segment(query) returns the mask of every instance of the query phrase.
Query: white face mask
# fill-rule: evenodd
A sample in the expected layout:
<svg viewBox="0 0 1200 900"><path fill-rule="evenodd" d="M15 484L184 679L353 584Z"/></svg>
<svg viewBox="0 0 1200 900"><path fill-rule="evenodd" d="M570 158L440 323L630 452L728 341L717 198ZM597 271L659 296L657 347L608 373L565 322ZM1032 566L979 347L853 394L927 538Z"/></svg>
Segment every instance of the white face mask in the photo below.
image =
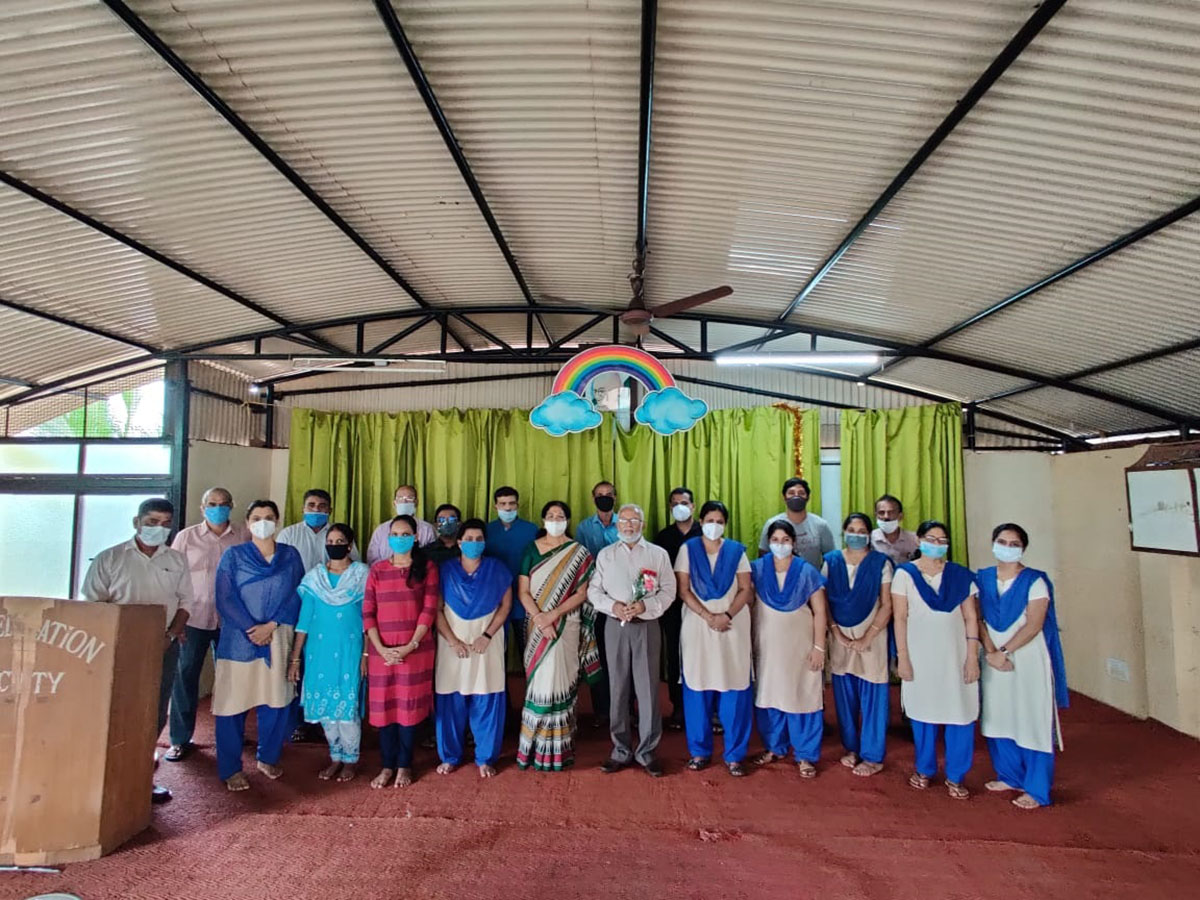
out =
<svg viewBox="0 0 1200 900"><path fill-rule="evenodd" d="M900 520L887 520L877 519L876 522L878 528L885 534L891 534L895 532L899 529L901 524Z"/></svg>
<svg viewBox="0 0 1200 900"><path fill-rule="evenodd" d="M276 533L276 522L272 520L260 519L250 523L248 529L254 537L264 541Z"/></svg>
<svg viewBox="0 0 1200 900"><path fill-rule="evenodd" d="M154 547L162 545L166 540L170 533L170 528L166 526L152 526L144 525L139 528L138 536L140 541L147 546Z"/></svg>
<svg viewBox="0 0 1200 900"><path fill-rule="evenodd" d="M702 534L711 541L719 540L722 536L725 528L724 524L715 522L709 522L702 525Z"/></svg>
<svg viewBox="0 0 1200 900"><path fill-rule="evenodd" d="M544 526L546 531L549 536L556 537L564 535L566 530L567 524L566 520L544 520Z"/></svg>
<svg viewBox="0 0 1200 900"><path fill-rule="evenodd" d="M415 516L416 512L416 506L415 502L407 501L395 502L394 507L397 515L402 515Z"/></svg>
<svg viewBox="0 0 1200 900"><path fill-rule="evenodd" d="M779 543L773 542L768 545L771 552L777 559L782 559L793 555L793 545L786 543Z"/></svg>
<svg viewBox="0 0 1200 900"><path fill-rule="evenodd" d="M683 522L688 520L692 515L691 507L686 504L675 504L672 510L672 516L676 522Z"/></svg>
<svg viewBox="0 0 1200 900"><path fill-rule="evenodd" d="M1014 563L1020 561L1023 555L1023 547L1005 545L998 543L994 543L993 548L993 554L998 561L1005 563Z"/></svg>

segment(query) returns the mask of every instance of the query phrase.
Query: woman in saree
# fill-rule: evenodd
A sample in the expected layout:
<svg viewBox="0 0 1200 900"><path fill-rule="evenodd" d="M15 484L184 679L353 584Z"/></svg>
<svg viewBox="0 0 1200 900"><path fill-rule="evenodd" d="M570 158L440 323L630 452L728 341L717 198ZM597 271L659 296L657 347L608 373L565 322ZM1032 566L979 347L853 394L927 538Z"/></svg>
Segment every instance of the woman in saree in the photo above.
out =
<svg viewBox="0 0 1200 900"><path fill-rule="evenodd" d="M594 612L587 600L587 588L594 562L586 549L567 535L570 508L564 501L550 501L542 508L543 528L524 554L519 581L519 599L527 614L527 636L524 656L527 684L517 755L518 767L552 771L562 770L573 763L577 691L581 670L590 683L599 677L599 656L594 634Z"/></svg>
<svg viewBox="0 0 1200 900"><path fill-rule="evenodd" d="M830 656L833 692L841 741L846 752L840 762L858 776L869 777L882 771L889 709L888 626L892 613L892 564L886 555L869 547L873 523L864 513L851 513L843 522L844 549L825 553L822 572L827 578L826 589L830 612Z"/></svg>
<svg viewBox="0 0 1200 900"><path fill-rule="evenodd" d="M328 560L309 569L298 589L301 605L288 679L297 684L304 672L301 693L302 708L307 722L321 725L330 749L330 764L318 772L319 779L347 782L355 778L360 749L363 692L362 685L365 669L362 605L369 568L367 564L351 560L349 553L355 542L355 533L349 525L339 523L330 526L326 534L325 554Z"/></svg>
<svg viewBox="0 0 1200 900"><path fill-rule="evenodd" d="M289 725L289 708L295 696L294 686L288 679L288 661L300 608L297 588L305 573L300 555L294 547L275 543L279 514L276 504L269 500L255 500L247 508L246 525L253 538L251 542L235 545L222 554L215 577L215 602L222 626L215 653L214 681L211 710L215 718L218 772L229 791L245 791L251 786L242 768L242 748L247 713L254 708L257 720L257 769L272 781L281 777L284 771L278 764Z"/></svg>

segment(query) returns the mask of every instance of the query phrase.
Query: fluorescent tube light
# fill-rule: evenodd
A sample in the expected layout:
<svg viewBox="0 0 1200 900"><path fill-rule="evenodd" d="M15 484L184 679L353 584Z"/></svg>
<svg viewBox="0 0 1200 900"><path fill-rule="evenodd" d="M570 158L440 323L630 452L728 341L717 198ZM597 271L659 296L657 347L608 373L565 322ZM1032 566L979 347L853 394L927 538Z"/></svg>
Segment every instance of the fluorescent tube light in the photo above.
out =
<svg viewBox="0 0 1200 900"><path fill-rule="evenodd" d="M877 365L882 357L877 353L835 352L810 352L808 353L771 353L718 355L715 360L716 364L727 366L745 366L768 365L795 366Z"/></svg>

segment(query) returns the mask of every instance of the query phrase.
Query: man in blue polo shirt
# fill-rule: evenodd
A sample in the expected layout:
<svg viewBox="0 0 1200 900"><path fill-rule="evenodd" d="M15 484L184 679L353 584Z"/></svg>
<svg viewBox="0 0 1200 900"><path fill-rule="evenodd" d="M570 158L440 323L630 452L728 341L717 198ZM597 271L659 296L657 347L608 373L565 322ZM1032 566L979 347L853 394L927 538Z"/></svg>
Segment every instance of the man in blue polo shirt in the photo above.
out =
<svg viewBox="0 0 1200 900"><path fill-rule="evenodd" d="M505 485L495 489L493 496L496 518L488 523L485 534L485 555L495 558L502 562L512 575L513 604L506 625L508 629L510 647L515 647L518 660L524 650L524 628L525 610L519 599L519 577L522 559L526 549L536 538L538 526L531 522L520 518L518 512L519 494L516 488ZM520 726L520 700L514 710L512 702L507 720L514 728Z"/></svg>

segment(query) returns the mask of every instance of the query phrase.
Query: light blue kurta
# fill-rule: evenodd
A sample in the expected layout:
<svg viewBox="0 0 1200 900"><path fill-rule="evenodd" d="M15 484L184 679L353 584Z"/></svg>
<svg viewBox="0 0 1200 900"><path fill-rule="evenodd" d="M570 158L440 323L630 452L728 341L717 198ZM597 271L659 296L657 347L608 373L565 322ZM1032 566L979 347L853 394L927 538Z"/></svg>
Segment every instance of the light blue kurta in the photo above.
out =
<svg viewBox="0 0 1200 900"><path fill-rule="evenodd" d="M325 565L319 565L310 570L300 585L301 608L296 631L308 634L304 649L305 664L301 696L305 719L310 722L359 722L362 714L361 663L364 643L362 605L369 566L356 561L333 583Z"/></svg>

